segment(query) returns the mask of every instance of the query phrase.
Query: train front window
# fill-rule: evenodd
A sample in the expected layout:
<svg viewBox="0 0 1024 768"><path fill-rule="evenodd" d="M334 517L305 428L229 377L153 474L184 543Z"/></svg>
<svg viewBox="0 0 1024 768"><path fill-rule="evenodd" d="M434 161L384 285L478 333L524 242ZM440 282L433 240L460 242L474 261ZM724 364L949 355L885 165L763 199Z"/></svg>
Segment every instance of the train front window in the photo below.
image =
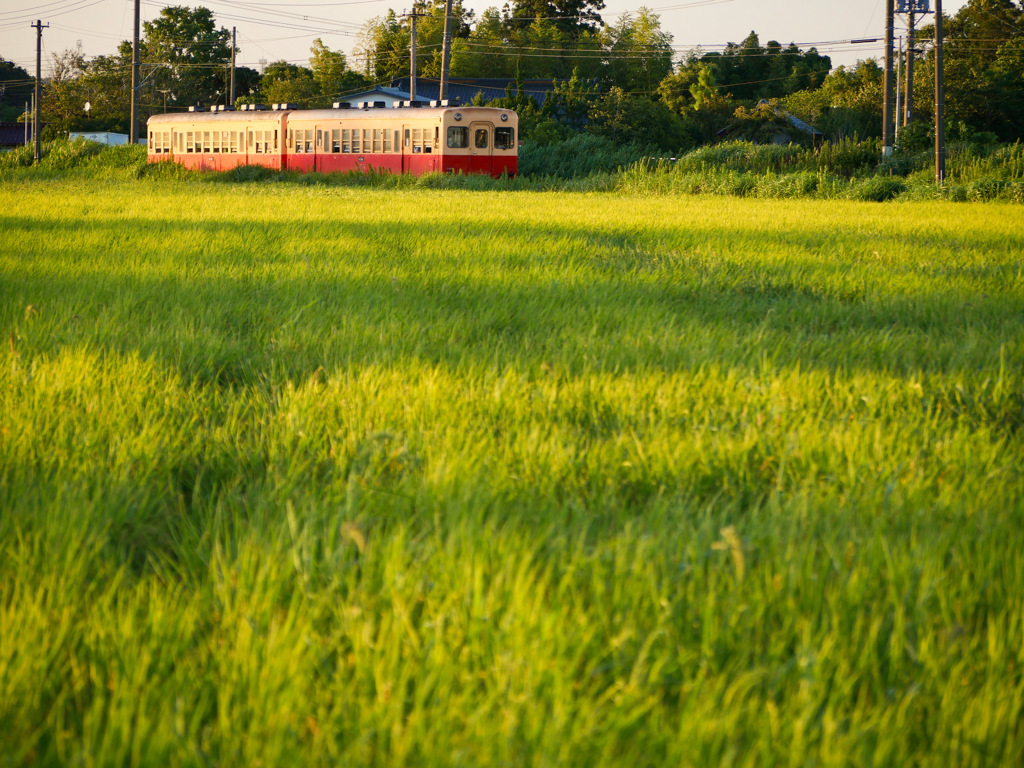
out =
<svg viewBox="0 0 1024 768"><path fill-rule="evenodd" d="M469 131L468 127L462 126L449 126L447 134L447 146L450 148L467 148L469 144Z"/></svg>
<svg viewBox="0 0 1024 768"><path fill-rule="evenodd" d="M496 149L513 149L515 145L514 142L514 128L495 128L495 136L494 145Z"/></svg>
<svg viewBox="0 0 1024 768"><path fill-rule="evenodd" d="M474 137L474 144L477 149L484 149L488 147L488 133L487 129L476 129Z"/></svg>

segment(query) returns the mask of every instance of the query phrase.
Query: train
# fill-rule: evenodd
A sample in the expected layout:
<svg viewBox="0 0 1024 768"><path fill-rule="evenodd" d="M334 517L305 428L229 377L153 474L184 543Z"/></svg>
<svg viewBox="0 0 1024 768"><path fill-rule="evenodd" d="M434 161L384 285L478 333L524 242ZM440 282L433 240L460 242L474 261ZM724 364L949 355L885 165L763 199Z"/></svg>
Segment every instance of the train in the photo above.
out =
<svg viewBox="0 0 1024 768"><path fill-rule="evenodd" d="M433 172L516 176L518 168L518 115L512 110L490 107L452 105L447 102L401 102L389 107L383 102L369 102L353 107L342 101L330 109L298 109L289 104L245 105L238 110L221 106L207 111L193 107L189 112L156 114L148 119L148 162L175 162L191 169L223 171L244 165L258 165L280 170L327 173L357 171L420 175Z"/></svg>

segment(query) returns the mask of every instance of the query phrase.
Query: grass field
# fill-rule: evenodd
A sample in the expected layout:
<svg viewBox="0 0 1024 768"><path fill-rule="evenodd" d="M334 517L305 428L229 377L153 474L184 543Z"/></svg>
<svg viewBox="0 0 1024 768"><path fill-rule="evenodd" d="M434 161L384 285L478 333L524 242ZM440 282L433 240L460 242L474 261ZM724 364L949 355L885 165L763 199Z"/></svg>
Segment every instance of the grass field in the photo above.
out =
<svg viewBox="0 0 1024 768"><path fill-rule="evenodd" d="M0 766L941 766L1020 765L1024 758L1024 209L1020 205L888 204L612 194L359 189L313 185L35 179L0 185L0 320L6 359L0 369Z"/></svg>

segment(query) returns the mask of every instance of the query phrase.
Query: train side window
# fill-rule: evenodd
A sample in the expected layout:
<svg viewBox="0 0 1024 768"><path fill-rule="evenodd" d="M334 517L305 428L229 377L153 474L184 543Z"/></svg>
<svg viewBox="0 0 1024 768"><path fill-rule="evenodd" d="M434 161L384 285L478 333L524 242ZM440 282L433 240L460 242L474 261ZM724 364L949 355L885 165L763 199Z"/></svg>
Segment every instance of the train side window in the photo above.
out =
<svg viewBox="0 0 1024 768"><path fill-rule="evenodd" d="M479 149L484 149L488 147L488 133L487 129L483 128L481 129L476 129L474 136L475 147Z"/></svg>
<svg viewBox="0 0 1024 768"><path fill-rule="evenodd" d="M404 131L404 146L409 149L410 146L410 129L406 128Z"/></svg>
<svg viewBox="0 0 1024 768"><path fill-rule="evenodd" d="M211 153L211 135L209 131L203 131L203 140L202 142L203 152L208 154Z"/></svg>
<svg viewBox="0 0 1024 768"><path fill-rule="evenodd" d="M194 153L202 153L202 139L201 132L196 131L194 135Z"/></svg>
<svg viewBox="0 0 1024 768"><path fill-rule="evenodd" d="M310 154L314 152L313 145L313 130L311 129L306 131L306 152Z"/></svg>
<svg viewBox="0 0 1024 768"><path fill-rule="evenodd" d="M380 153L382 150L382 134L384 132L380 129L373 129L373 153Z"/></svg>
<svg viewBox="0 0 1024 768"><path fill-rule="evenodd" d="M370 153L372 150L371 137L371 133L372 133L370 129L363 129L362 134L363 149L363 153Z"/></svg>
<svg viewBox="0 0 1024 768"><path fill-rule="evenodd" d="M318 150L323 149L323 131L320 129L316 129L316 146Z"/></svg>
<svg viewBox="0 0 1024 768"><path fill-rule="evenodd" d="M351 153L351 129L342 129L342 153Z"/></svg>
<svg viewBox="0 0 1024 768"><path fill-rule="evenodd" d="M361 144L360 139L361 133L359 129L352 129L352 152L357 154L361 152Z"/></svg>
<svg viewBox="0 0 1024 768"><path fill-rule="evenodd" d="M514 140L514 129L509 127L507 128L495 128L494 147L497 149L512 149L515 147Z"/></svg>
<svg viewBox="0 0 1024 768"><path fill-rule="evenodd" d="M391 131L385 129L382 131L383 137L383 152L388 153L392 151L391 148L392 147L391 140Z"/></svg>
<svg viewBox="0 0 1024 768"><path fill-rule="evenodd" d="M341 141L340 137L341 133L339 129L332 129L331 136L331 153L340 153L341 149Z"/></svg>
<svg viewBox="0 0 1024 768"><path fill-rule="evenodd" d="M467 148L469 143L468 134L468 127L462 126L449 126L447 133L447 146L450 148Z"/></svg>
<svg viewBox="0 0 1024 768"><path fill-rule="evenodd" d="M215 130L212 134L212 140L210 150L213 153L220 153L220 132Z"/></svg>
<svg viewBox="0 0 1024 768"><path fill-rule="evenodd" d="M398 130L394 130L394 142L393 146L395 152L401 152L400 134Z"/></svg>
<svg viewBox="0 0 1024 768"><path fill-rule="evenodd" d="M193 153L193 132L188 132L185 134L186 138L186 153Z"/></svg>
<svg viewBox="0 0 1024 768"><path fill-rule="evenodd" d="M413 128L413 152L418 153L422 152L423 138L423 129L417 128Z"/></svg>

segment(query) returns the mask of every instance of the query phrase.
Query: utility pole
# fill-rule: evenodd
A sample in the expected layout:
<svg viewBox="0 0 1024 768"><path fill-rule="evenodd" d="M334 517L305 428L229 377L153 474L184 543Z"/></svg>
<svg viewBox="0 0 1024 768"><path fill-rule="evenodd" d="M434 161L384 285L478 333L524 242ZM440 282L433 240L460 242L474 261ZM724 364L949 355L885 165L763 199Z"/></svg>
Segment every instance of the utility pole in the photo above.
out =
<svg viewBox="0 0 1024 768"><path fill-rule="evenodd" d="M945 177L945 148L944 125L944 98L943 61L942 57L943 49L942 0L936 0L935 21L935 162L936 184L943 184Z"/></svg>
<svg viewBox="0 0 1024 768"><path fill-rule="evenodd" d="M905 71L906 77L904 92L904 110L902 121L904 126L910 125L912 120L913 104L913 82L915 22L916 23L914 7L911 3L908 15L908 42Z"/></svg>
<svg viewBox="0 0 1024 768"><path fill-rule="evenodd" d="M443 37L442 60L441 78L439 88L439 99L443 101L448 98L447 93L447 84L449 72L451 41L451 22L452 0L445 0L445 19Z"/></svg>
<svg viewBox="0 0 1024 768"><path fill-rule="evenodd" d="M416 58L417 49L416 36L416 20L420 14L417 13L415 3L412 11L409 15L411 22L411 41L410 52L411 58L410 81L410 102L416 102L416 96L417 61Z"/></svg>
<svg viewBox="0 0 1024 768"><path fill-rule="evenodd" d="M138 105L140 84L139 41L140 15L140 0L134 0L133 60L132 69L132 91L130 116L129 143L134 144L138 142Z"/></svg>
<svg viewBox="0 0 1024 768"><path fill-rule="evenodd" d="M31 118L31 114L29 107L29 102L25 102L24 124L25 122L24 131L24 144L26 147L29 143L29 125Z"/></svg>
<svg viewBox="0 0 1024 768"><path fill-rule="evenodd" d="M37 42L36 73L34 95L34 111L33 125L34 147L34 163L38 164L40 160L41 152L40 130L41 88L41 51L42 29L50 27L47 25L42 25L41 20L37 20L32 26L37 30Z"/></svg>
<svg viewBox="0 0 1024 768"><path fill-rule="evenodd" d="M232 43L231 66L230 91L230 99L229 104L233 106L235 102L235 79L236 57L236 28L232 27Z"/></svg>
<svg viewBox="0 0 1024 768"><path fill-rule="evenodd" d="M885 52L883 127L883 158L887 158L892 154L893 136L893 93L894 89L893 64L893 50L894 0L885 0L886 6Z"/></svg>
<svg viewBox="0 0 1024 768"><path fill-rule="evenodd" d="M894 138L894 144L898 147L899 141L900 129L903 124L901 106L901 87L903 82L902 77L903 73L902 69L903 65L903 39L901 34L898 43L898 54L896 58L895 87Z"/></svg>

